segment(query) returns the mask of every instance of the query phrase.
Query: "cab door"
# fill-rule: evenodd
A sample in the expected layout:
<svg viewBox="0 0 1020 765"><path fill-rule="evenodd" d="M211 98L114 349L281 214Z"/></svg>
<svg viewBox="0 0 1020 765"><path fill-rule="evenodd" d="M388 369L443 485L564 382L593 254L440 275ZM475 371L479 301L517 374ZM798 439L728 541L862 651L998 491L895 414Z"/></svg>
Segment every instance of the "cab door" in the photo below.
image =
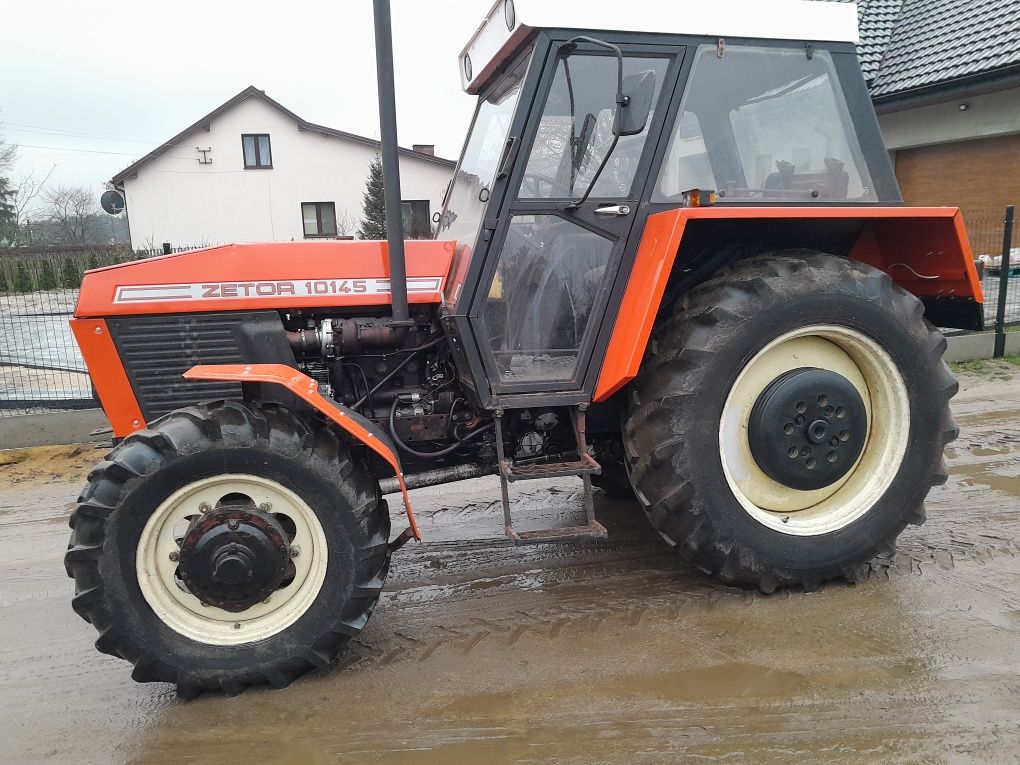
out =
<svg viewBox="0 0 1020 765"><path fill-rule="evenodd" d="M614 138L619 58L609 50L584 42L563 41L551 44L538 89L498 214L485 222L489 242L479 285L468 314L473 336L477 338L493 397L510 404L515 395L542 392L576 392L578 401L585 399L582 382L634 220L668 102L673 91L683 48L674 46L621 44L626 82L655 79L651 111L641 132Z"/></svg>

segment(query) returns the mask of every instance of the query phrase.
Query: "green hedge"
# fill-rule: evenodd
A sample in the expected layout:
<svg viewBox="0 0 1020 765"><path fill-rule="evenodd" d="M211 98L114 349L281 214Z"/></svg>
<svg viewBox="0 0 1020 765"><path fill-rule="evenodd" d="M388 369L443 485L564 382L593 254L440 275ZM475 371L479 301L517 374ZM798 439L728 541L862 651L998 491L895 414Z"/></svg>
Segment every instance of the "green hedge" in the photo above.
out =
<svg viewBox="0 0 1020 765"><path fill-rule="evenodd" d="M85 270L126 262L137 258L132 251L121 248L110 248L84 251L54 252L21 255L14 251L0 251L0 293L24 293L57 289L79 289Z"/></svg>

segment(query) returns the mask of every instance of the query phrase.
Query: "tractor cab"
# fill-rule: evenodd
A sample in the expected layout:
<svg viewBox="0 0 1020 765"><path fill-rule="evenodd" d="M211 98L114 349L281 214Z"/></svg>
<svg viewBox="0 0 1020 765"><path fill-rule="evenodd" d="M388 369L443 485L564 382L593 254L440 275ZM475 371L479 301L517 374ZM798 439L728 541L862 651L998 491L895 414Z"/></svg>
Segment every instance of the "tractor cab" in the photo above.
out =
<svg viewBox="0 0 1020 765"><path fill-rule="evenodd" d="M454 337L459 372L474 383L481 406L525 406L531 393L556 394L562 404L590 402L648 215L687 206L792 206L901 204L901 199L856 58L857 22L854 5L814 3L769 4L768 13L733 12L728 3L665 6L640 1L623 16L616 4L601 1L576 4L499 0L459 57L463 88L479 97L474 118L438 223L437 238L458 242L444 297L446 330Z"/></svg>

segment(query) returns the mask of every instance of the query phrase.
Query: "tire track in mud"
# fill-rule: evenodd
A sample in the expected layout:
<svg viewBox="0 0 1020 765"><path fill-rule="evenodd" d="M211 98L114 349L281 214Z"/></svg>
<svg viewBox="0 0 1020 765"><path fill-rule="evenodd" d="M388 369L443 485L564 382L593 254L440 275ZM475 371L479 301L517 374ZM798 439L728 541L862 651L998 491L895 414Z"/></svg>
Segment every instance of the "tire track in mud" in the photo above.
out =
<svg viewBox="0 0 1020 765"><path fill-rule="evenodd" d="M508 651L526 640L545 641L569 640L572 635L638 629L646 620L677 621L692 608L708 608L721 599L750 606L762 600L806 597L804 593L791 589L769 596L720 584L678 559L651 530L637 507L601 496L596 507L611 533L608 542L553 551L548 547L515 548L507 541L477 539L429 542L397 564L375 620L388 622L387 613L400 622L398 634L370 628L361 638L357 663L384 665L405 662L425 663L438 651L452 651L465 657L484 644ZM1010 413L961 415L962 436L947 453L951 479L929 496L927 524L905 531L893 556L872 560L867 581L855 586L888 586L893 578L950 576L959 565L984 565L1020 554L1020 499L1010 508L1011 494L1000 486L983 484L975 474L1006 474L1020 466L1020 428ZM517 493L513 508L515 515L558 513L563 504L580 503L580 490L556 487ZM427 514L433 520L453 523L501 513L499 500L471 500L461 503L446 503ZM1011 598L1004 596L1020 610L1020 596ZM835 581L826 587L849 586Z"/></svg>

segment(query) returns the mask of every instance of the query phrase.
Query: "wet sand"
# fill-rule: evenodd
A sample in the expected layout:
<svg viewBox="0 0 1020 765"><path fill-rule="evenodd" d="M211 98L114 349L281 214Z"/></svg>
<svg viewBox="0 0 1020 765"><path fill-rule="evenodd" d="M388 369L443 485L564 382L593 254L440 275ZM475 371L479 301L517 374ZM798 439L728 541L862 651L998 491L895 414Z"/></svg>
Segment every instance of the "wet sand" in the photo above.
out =
<svg viewBox="0 0 1020 765"><path fill-rule="evenodd" d="M502 540L497 480L490 478L413 492L426 541L398 552L379 609L345 658L281 691L251 690L234 699L208 694L192 702L179 702L170 686L131 682L127 664L93 650L94 630L70 610L71 585L61 566L69 507L92 455L85 451L35 451L0 460L0 763L444 763L726 762L730 763L1017 762L1020 758L1020 374L968 378L953 405L963 433L949 451L951 478L929 497L927 524L904 532L895 559L874 561L870 581L859 585L830 584L818 593L785 592L769 597L717 584L670 554L634 504L598 496L597 512L611 534L608 542L580 547L514 548ZM552 521L566 508L579 512L578 485L552 481L517 488L515 512L535 526Z"/></svg>

